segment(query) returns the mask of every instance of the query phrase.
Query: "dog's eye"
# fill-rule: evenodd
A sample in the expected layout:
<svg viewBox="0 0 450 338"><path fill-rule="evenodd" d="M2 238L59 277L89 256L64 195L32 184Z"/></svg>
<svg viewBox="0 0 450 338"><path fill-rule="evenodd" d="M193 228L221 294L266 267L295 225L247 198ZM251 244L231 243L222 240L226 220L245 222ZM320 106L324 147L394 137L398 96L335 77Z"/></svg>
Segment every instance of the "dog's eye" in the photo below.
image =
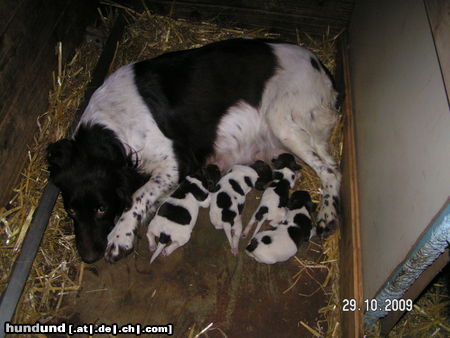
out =
<svg viewBox="0 0 450 338"><path fill-rule="evenodd" d="M75 217L76 216L76 212L73 208L69 208L68 210L67 208L67 212L71 217Z"/></svg>
<svg viewBox="0 0 450 338"><path fill-rule="evenodd" d="M101 205L100 207L99 205L99 207L95 209L96 215L98 217L100 217L104 215L106 211L106 207L105 207Z"/></svg>

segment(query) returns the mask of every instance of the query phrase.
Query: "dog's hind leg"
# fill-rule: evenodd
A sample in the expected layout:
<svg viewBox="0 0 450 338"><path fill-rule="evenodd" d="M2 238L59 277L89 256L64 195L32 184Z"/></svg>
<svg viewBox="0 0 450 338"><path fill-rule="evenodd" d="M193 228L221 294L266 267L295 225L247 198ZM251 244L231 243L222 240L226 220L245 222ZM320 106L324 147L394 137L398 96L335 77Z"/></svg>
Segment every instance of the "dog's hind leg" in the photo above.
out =
<svg viewBox="0 0 450 338"><path fill-rule="evenodd" d="M339 205L339 194L341 175L335 163L326 150L327 148L325 137L316 137L298 125L291 119L278 119L275 123L271 123L272 131L287 148L314 170L321 180L323 197L322 204L317 217L317 230L318 234L326 235L332 231L339 223L339 217L338 213ZM322 156L317 152L321 152Z"/></svg>

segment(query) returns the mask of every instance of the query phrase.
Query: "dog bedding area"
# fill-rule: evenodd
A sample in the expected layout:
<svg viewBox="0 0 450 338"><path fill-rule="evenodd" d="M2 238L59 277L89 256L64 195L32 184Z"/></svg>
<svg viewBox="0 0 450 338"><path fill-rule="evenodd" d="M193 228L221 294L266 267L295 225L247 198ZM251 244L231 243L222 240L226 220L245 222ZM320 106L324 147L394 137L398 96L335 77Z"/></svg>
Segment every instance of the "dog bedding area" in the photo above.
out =
<svg viewBox="0 0 450 338"><path fill-rule="evenodd" d="M167 257L159 257L151 266L144 226L140 227L135 251L124 259L114 264L109 264L102 260L90 265L81 264L75 250L69 222L60 200L49 225L15 318L14 322L68 322L81 325L86 323L159 325L172 324L175 336L195 336L207 327L207 336L228 336L283 337L337 334L339 329L339 315L337 279L338 275L338 231L322 244L317 237L301 246L296 256L286 262L272 265L259 264L245 254L244 249L248 241L241 238L238 257L231 255L229 245L223 231L215 230L210 222L207 210L202 209L190 242ZM196 47L215 41L246 36L266 38L283 38L260 31L249 31L233 28L223 28L210 24L195 24L121 8L131 22L117 48L111 71L126 63L153 57L165 52ZM335 37L325 37L320 42L299 34L299 43L311 49L330 69L334 69ZM309 167L303 166L302 175L294 190L307 189L316 203L320 201L319 180ZM331 153L339 159L342 147L341 120L331 135ZM247 197L243 215L244 226L258 205L260 194L252 192ZM51 102L56 108L55 120L68 113L68 105L77 106L78 101L63 99ZM53 134L47 128L41 136L50 142L63 137L66 123ZM39 160L37 172L45 179L45 163ZM78 69L73 69L72 78L77 75ZM65 69L69 72L70 64Z"/></svg>
<svg viewBox="0 0 450 338"><path fill-rule="evenodd" d="M130 323L151 324L173 324L175 336L184 336L189 333L196 334L213 322L207 335L220 338L224 332L228 337L250 336L261 337L265 336L280 337L306 336L309 331L299 323L300 319L313 328L320 319L319 309L327 305L327 298L322 287L328 271L319 263L325 259L321 247L312 243L304 244L297 255L300 263L295 259L272 265L258 264L243 252L246 241L241 240L240 251L237 257L232 255L223 231L215 230L210 223L208 212L204 209L200 214L190 242L167 257L160 257L149 266L150 255L144 231L140 232L136 253L112 265L102 261L85 268L83 284L79 292L70 294L64 303L68 305L72 314L68 321L77 324L96 322L123 325ZM256 193L250 193L242 216L247 222L257 205ZM294 287L290 288L294 281L292 277L302 268L302 264L315 266L304 271Z"/></svg>

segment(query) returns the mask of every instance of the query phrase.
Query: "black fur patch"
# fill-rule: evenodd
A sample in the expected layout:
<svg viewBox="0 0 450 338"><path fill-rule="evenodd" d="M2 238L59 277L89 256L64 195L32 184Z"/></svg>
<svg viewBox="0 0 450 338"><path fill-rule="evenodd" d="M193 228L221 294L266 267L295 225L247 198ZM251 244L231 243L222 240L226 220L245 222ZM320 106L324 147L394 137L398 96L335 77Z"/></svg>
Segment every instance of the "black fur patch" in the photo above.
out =
<svg viewBox="0 0 450 338"><path fill-rule="evenodd" d="M295 226L292 226L288 227L288 233L290 237L296 245L298 247L303 241L307 241L309 238L310 233L310 229L306 229L301 227Z"/></svg>
<svg viewBox="0 0 450 338"><path fill-rule="evenodd" d="M305 215L300 213L295 215L293 220L295 224L299 226L304 227L311 229L312 225L311 219Z"/></svg>
<svg viewBox="0 0 450 338"><path fill-rule="evenodd" d="M222 221L228 223L232 226L234 225L234 220L236 216L236 212L233 211L228 209L224 209L223 211L222 209Z"/></svg>
<svg viewBox="0 0 450 338"><path fill-rule="evenodd" d="M165 203L159 208L158 212L158 216L164 217L171 221L181 225L187 225L191 222L192 218L188 210L187 210L183 207L174 205L169 203Z"/></svg>
<svg viewBox="0 0 450 338"><path fill-rule="evenodd" d="M279 202L278 207L280 208L287 207L289 198L289 191L290 187L289 182L284 179L278 182L277 182L274 190L275 192L279 197Z"/></svg>
<svg viewBox="0 0 450 338"><path fill-rule="evenodd" d="M335 210L339 212L339 198L337 196L333 196L333 205L335 209Z"/></svg>
<svg viewBox="0 0 450 338"><path fill-rule="evenodd" d="M246 176L244 178L245 183L250 187L253 187L253 184L250 177Z"/></svg>
<svg viewBox="0 0 450 338"><path fill-rule="evenodd" d="M273 178L275 180L280 180L284 178L283 174L280 172L276 171L275 173L274 171Z"/></svg>
<svg viewBox="0 0 450 338"><path fill-rule="evenodd" d="M313 67L314 68L318 71L320 72L321 71L319 65L319 63L312 57L310 58L311 64Z"/></svg>
<svg viewBox="0 0 450 338"><path fill-rule="evenodd" d="M266 81L274 74L277 64L276 58L271 47L261 40L251 39L236 39L214 43L195 49L167 53L153 59L136 63L134 67L136 86L145 103L149 106L152 115L163 134L173 141L174 150L179 164L181 177L198 169L212 152L218 123L229 107L242 100L254 107L259 106Z"/></svg>
<svg viewBox="0 0 450 338"><path fill-rule="evenodd" d="M264 206L260 206L258 210L255 215L255 219L258 221L261 221L262 217L263 219L264 213L265 215L268 211L268 207Z"/></svg>
<svg viewBox="0 0 450 338"><path fill-rule="evenodd" d="M171 236L166 234L163 232L161 232L159 238L159 243L163 244L167 244L171 242Z"/></svg>
<svg viewBox="0 0 450 338"><path fill-rule="evenodd" d="M264 236L263 236L261 240L262 242L263 243L267 245L272 243L272 240L270 236L266 235Z"/></svg>
<svg viewBox="0 0 450 338"><path fill-rule="evenodd" d="M227 209L232 205L230 196L226 193L224 192L220 192L217 196L217 206L222 209Z"/></svg>
<svg viewBox="0 0 450 338"><path fill-rule="evenodd" d="M255 188L258 190L264 190L265 186L272 180L272 170L269 165L264 162L260 160L259 160L250 166L250 167L256 171L258 175L258 177L255 183Z"/></svg>
<svg viewBox="0 0 450 338"><path fill-rule="evenodd" d="M246 248L246 249L248 252L252 252L257 248L258 244L258 242L256 238L253 238L250 243Z"/></svg>
<svg viewBox="0 0 450 338"><path fill-rule="evenodd" d="M238 182L233 179L229 179L229 182L233 190L239 194L243 196L245 194L242 188L239 184Z"/></svg>
<svg viewBox="0 0 450 338"><path fill-rule="evenodd" d="M239 214L243 214L242 213L244 206L244 204L242 203L243 204L238 204L238 208Z"/></svg>
<svg viewBox="0 0 450 338"><path fill-rule="evenodd" d="M208 193L207 193L200 189L197 185L193 184L191 184L191 192L196 199L196 200L200 201L204 201L208 196Z"/></svg>
<svg viewBox="0 0 450 338"><path fill-rule="evenodd" d="M288 208L291 210L299 209L304 206L305 206L310 213L314 210L314 205L312 201L311 200L310 194L306 191L296 191L290 196L288 204Z"/></svg>

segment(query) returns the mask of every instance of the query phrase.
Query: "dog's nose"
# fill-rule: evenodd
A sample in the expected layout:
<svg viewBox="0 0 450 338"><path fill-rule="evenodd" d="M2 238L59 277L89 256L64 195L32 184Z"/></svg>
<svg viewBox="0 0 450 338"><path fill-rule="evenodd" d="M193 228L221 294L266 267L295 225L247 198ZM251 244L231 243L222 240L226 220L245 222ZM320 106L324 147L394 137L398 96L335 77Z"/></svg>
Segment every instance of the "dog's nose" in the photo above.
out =
<svg viewBox="0 0 450 338"><path fill-rule="evenodd" d="M104 254L104 251L93 250L83 251L79 250L80 256L83 262L90 264L95 262L102 258Z"/></svg>

